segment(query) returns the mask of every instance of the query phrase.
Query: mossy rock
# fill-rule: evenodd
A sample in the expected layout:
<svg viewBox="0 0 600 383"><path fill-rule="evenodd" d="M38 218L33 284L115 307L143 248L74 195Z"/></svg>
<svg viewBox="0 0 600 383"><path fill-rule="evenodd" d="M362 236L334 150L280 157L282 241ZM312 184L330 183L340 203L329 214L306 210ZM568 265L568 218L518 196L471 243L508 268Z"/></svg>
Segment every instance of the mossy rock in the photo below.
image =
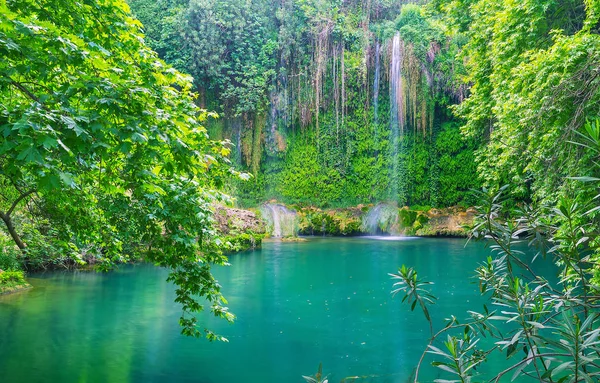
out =
<svg viewBox="0 0 600 383"><path fill-rule="evenodd" d="M356 235L362 233L361 229L362 223L359 219L352 217L347 217L349 218L342 223L344 223L343 227L340 228L340 233L343 235Z"/></svg>
<svg viewBox="0 0 600 383"><path fill-rule="evenodd" d="M322 210L314 208L304 208L299 211L299 217L300 221L299 226L301 235L330 235L334 236L345 235L351 235L360 233L361 220L359 214L355 214L351 211L343 210Z"/></svg>
<svg viewBox="0 0 600 383"><path fill-rule="evenodd" d="M3 295L10 294L25 290L32 288L31 284L25 283L24 284L20 284L15 286L0 286L0 295Z"/></svg>
<svg viewBox="0 0 600 383"><path fill-rule="evenodd" d="M424 225L425 224L428 222L429 222L429 217L424 213L420 214L417 215L416 221Z"/></svg>
<svg viewBox="0 0 600 383"><path fill-rule="evenodd" d="M401 227L404 228L408 228L412 227L414 223L417 218L418 213L416 211L405 209L400 209L399 212L399 222Z"/></svg>
<svg viewBox="0 0 600 383"><path fill-rule="evenodd" d="M284 237L286 238L281 238L281 241L284 242L306 242L307 240L306 238L298 237Z"/></svg>

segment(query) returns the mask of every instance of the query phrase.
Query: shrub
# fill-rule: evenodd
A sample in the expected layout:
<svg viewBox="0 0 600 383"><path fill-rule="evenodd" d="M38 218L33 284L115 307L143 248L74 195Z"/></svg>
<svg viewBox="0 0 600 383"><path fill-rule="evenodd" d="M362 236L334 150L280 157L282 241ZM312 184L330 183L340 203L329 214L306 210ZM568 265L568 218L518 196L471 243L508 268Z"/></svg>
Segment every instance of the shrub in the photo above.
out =
<svg viewBox="0 0 600 383"><path fill-rule="evenodd" d="M0 287L11 287L19 285L25 284L26 282L24 278L24 273L21 271L12 271L8 270L10 271L5 271L0 273Z"/></svg>

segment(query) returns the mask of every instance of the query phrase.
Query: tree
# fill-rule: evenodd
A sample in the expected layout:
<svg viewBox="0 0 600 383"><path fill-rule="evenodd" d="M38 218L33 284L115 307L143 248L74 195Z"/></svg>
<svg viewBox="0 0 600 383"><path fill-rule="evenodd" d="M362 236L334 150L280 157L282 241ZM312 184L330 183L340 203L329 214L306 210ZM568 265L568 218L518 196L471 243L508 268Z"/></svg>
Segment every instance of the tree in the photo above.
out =
<svg viewBox="0 0 600 383"><path fill-rule="evenodd" d="M136 253L143 253L147 259L171 270L169 280L176 284L177 301L184 310L180 321L184 335L201 335L194 314L204 309L204 298L215 315L232 320L217 282L210 272L211 265L227 263L219 250L220 241L212 227L211 202L227 198L217 191L229 171L227 143L210 141L201 123L207 115L194 104L191 78L166 65L143 41L140 23L130 16L128 7L122 0L41 0L10 0L0 4L0 119L0 152L1 218L26 259L41 249L26 242L37 243L36 236L47 234L44 238L75 257L79 263L83 250L102 262L121 261ZM23 239L12 217L25 203L29 209L21 208L20 214L34 223L41 216L49 223L52 235L38 227ZM208 330L204 330L210 339L219 338Z"/></svg>
<svg viewBox="0 0 600 383"><path fill-rule="evenodd" d="M182 15L187 8L189 0L130 0L128 3L131 7L133 14L143 25L144 39L147 45L158 54L159 57L177 69L185 73L189 73L190 61L190 56L189 47L180 43L184 32Z"/></svg>
<svg viewBox="0 0 600 383"><path fill-rule="evenodd" d="M193 0L182 16L184 43L190 52L191 58L189 71L197 79L198 86L205 95L217 101L214 105L223 108L224 113L230 116L237 116L243 113L259 111L263 109L266 103L267 91L271 80L275 73L275 53L277 42L270 32L272 20L267 16L271 10L264 1L251 2L236 0L227 1L201 0Z"/></svg>
<svg viewBox="0 0 600 383"><path fill-rule="evenodd" d="M446 18L459 34L468 39L461 56L467 63L465 81L471 85L469 97L454 109L465 121L463 132L486 142L478 153L479 173L488 187L494 188L510 183L514 197L523 200L532 199L547 202L556 201L556 189L566 190L565 176L585 162L584 153L568 143L587 118L596 116L599 104L598 58L600 54L597 2L577 0L556 0L509 2L490 0L466 1L453 0L445 2L441 9L451 15Z"/></svg>

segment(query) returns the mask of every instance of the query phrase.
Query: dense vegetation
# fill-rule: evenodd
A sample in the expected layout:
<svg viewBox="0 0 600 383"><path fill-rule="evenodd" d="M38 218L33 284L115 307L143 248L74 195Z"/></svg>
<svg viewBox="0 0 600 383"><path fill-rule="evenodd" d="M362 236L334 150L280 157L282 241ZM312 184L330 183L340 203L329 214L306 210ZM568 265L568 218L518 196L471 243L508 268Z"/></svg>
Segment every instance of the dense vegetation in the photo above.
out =
<svg viewBox="0 0 600 383"><path fill-rule="evenodd" d="M596 2L547 0L516 3L500 1L433 1L418 5L384 0L342 2L318 0L289 0L160 2L131 0L134 12L147 27L147 42L171 62L194 76L202 105L220 113L222 118L209 124L214 137L230 139L236 146L233 157L255 176L252 183L236 184L232 191L245 206L274 198L291 203L342 206L387 200L410 205L450 206L458 203L473 204L467 190L483 185L494 188L510 183L516 200L550 200L577 166L591 163L581 150L566 144L586 120L595 117L598 104L596 66L598 52Z"/></svg>
<svg viewBox="0 0 600 383"><path fill-rule="evenodd" d="M225 200L224 191L234 194L241 205L255 205L271 198L302 205L342 206L381 201L412 205L451 206L477 203L468 190L484 186L489 192L481 195L481 223L473 233L495 241L497 254L478 270L483 292L491 294L493 306L513 310L501 317L486 309L463 326L453 319L445 330L461 329L463 335L447 337L447 351L431 347L434 354L450 360L436 365L466 382L489 353L474 345L483 334L500 338L496 348L521 357L510 371L535 376L538 381L594 381L598 373L598 294L600 279L598 252L598 195L600 139L600 2L593 0L434 0L417 4L388 0L346 1L310 0L162 0L130 0L136 20L122 0L45 1L11 0L0 3L0 220L0 281L21 282L20 268L95 264L108 269L112 264L142 257L169 268L184 314L180 320L186 334L199 335L194 313L202 310L205 297L215 315L231 319L209 266L224 263L220 239L213 228L213 202ZM562 269L559 289L536 276L513 245L518 236L525 236ZM419 303L429 321L428 305L432 302L413 269L403 267L395 277L413 308ZM228 162L229 140L234 144L233 159L255 177L244 184ZM519 323L510 338L494 333L490 320ZM564 342L553 342L551 325ZM219 112L217 120L203 109Z"/></svg>
<svg viewBox="0 0 600 383"><path fill-rule="evenodd" d="M220 287L210 273L210 265L224 263L212 225L211 202L224 198L217 190L229 170L225 157L230 149L218 142L209 141L205 130L200 124L206 115L194 104L190 78L165 64L142 41L139 22L130 17L128 6L120 0L74 2L49 0L40 2L13 0L0 4L0 100L0 216L3 226L0 236L0 269L37 268L49 265L96 264L105 267L140 256L172 270L169 279L177 285L177 300L183 307L181 322L185 334L200 335L194 314L203 309L205 298L214 314L231 319L220 293ZM207 330L210 339L216 336Z"/></svg>
<svg viewBox="0 0 600 383"><path fill-rule="evenodd" d="M481 217L473 235L493 241L494 256L477 269L482 294L489 294L491 307L475 312L464 322L453 318L436 334L431 326L431 342L426 351L441 359L435 363L452 381L499 380L505 375L545 382L593 382L600 374L597 307L600 282L597 231L600 127L599 116L600 2L591 0L435 0L421 4L386 1L345 2L308 0L234 2L198 1L160 4L172 17L159 25L152 22L160 9L143 0L131 0L136 16L153 26L148 30L148 42L181 69L192 73L203 104L223 115L211 125L211 134L234 141L237 161L256 176L252 183L231 188L242 204L254 204L272 198L292 203L340 206L385 200L402 204L443 206L474 203L465 191L483 185L487 191L479 196ZM412 268L402 267L396 275L398 291L414 308L419 306L432 326L429 307L435 300ZM551 284L532 270L530 253L514 250L520 236L540 251L535 258L552 259L560 269L559 283ZM505 370L483 378L476 369L498 350L516 361ZM484 336L495 341L487 348ZM324 380L320 373L308 381ZM164 41L180 41L166 47Z"/></svg>
<svg viewBox="0 0 600 383"><path fill-rule="evenodd" d="M209 131L214 137L230 139L235 145L234 157L243 168L256 176L251 183L235 183L231 191L242 205L252 206L272 198L291 203L324 206L343 206L382 201L394 201L400 204L447 206L463 203L469 206L468 190L478 187L474 152L482 141L460 136L460 121L451 115L447 107L463 99L467 88L460 80L464 69L454 58L463 42L449 36L447 27L424 7L391 1L345 2L313 0L307 1L290 0L161 2L134 0L131 4L134 12L147 27L147 42L173 64L194 76L202 105L219 113L221 118L209 124ZM400 36L400 44L393 45L395 35Z"/></svg>

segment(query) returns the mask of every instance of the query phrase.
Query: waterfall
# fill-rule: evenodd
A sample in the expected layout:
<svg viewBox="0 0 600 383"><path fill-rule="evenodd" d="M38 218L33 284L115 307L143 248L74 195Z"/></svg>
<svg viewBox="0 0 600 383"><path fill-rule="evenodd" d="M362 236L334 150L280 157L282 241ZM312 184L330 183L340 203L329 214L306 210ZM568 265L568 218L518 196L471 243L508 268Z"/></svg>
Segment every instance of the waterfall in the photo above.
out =
<svg viewBox="0 0 600 383"><path fill-rule="evenodd" d="M273 89L269 95L269 111L266 117L265 140L265 150L268 156L274 156L286 150L286 141L284 135L282 135L280 128L289 126L289 110L290 104L289 99L287 78L284 74L280 74L277 81L273 82Z"/></svg>
<svg viewBox="0 0 600 383"><path fill-rule="evenodd" d="M380 83L380 43L377 41L375 45L375 70L373 84L373 100L374 122L374 130L375 144L378 148L378 124L379 120L378 111L379 91Z"/></svg>
<svg viewBox="0 0 600 383"><path fill-rule="evenodd" d="M387 233L394 234L399 232L399 214L397 205L393 204L387 204L381 203L369 210L362 220L362 231L372 234L376 234Z"/></svg>
<svg viewBox="0 0 600 383"><path fill-rule="evenodd" d="M278 115L279 99L278 95L276 91L271 91L270 98L270 111L267 119L267 123L265 148L267 152L272 155L277 153L277 136L276 138L277 131Z"/></svg>
<svg viewBox="0 0 600 383"><path fill-rule="evenodd" d="M295 211L288 209L284 206L279 204L263 204L260 209L263 218L267 224L267 229L273 238L292 237L296 236L298 231L297 216Z"/></svg>
<svg viewBox="0 0 600 383"><path fill-rule="evenodd" d="M389 80L390 84L389 88L390 94L390 157L391 161L389 169L389 173L390 191L389 200L402 203L405 203L405 186L403 183L404 166L400 162L399 156L404 154L404 142L403 138L406 122L406 103L404 78L402 71L404 45L400 38L400 34L396 33L393 37L391 51L391 60Z"/></svg>
<svg viewBox="0 0 600 383"><path fill-rule="evenodd" d="M241 122L239 118L234 118L231 122L232 136L232 140L235 144L235 155L234 159L240 164L244 163L243 162L242 155L242 126Z"/></svg>

